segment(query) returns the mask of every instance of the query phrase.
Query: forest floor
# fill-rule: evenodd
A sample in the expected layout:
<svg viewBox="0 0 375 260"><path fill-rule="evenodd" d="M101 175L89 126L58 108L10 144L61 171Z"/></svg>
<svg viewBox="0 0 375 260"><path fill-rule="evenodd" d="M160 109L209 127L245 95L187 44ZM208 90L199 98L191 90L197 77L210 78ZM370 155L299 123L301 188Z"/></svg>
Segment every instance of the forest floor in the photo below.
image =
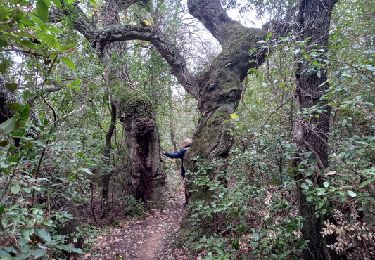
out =
<svg viewBox="0 0 375 260"><path fill-rule="evenodd" d="M184 249L176 248L174 239L177 232L180 228L183 215L185 210L184 203L185 202L183 185L181 181L169 177L167 182L166 203L162 209L154 209L149 211L145 216L122 221L115 227L110 229L104 234L98 236L90 252L84 255L83 259L138 259L142 260L163 259L188 259L187 255Z"/></svg>

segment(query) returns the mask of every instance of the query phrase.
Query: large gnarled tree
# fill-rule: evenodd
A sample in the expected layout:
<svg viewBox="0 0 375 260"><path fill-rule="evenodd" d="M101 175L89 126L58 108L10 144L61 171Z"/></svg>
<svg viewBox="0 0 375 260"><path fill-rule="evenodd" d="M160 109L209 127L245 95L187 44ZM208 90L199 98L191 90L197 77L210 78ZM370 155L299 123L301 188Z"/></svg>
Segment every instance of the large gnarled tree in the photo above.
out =
<svg viewBox="0 0 375 260"><path fill-rule="evenodd" d="M210 66L195 76L189 71L185 60L176 47L158 27L139 25L125 25L109 26L99 30L84 14L77 6L73 8L66 8L65 15L72 15L75 29L82 33L98 51L99 55L105 54L107 46L114 42L136 40L142 40L151 42L160 54L168 63L171 67L171 71L185 90L198 100L199 108L201 115L198 128L194 136L195 144L189 153L187 167L194 172L195 168L192 158L198 156L204 159L209 160L226 158L234 141L229 133L228 125L224 122L237 108L243 88L242 82L246 76L249 68L255 68L261 65L263 61L263 51L255 51L250 55L250 49L258 49L258 41L263 39L265 32L260 29L246 27L231 19L221 5L219 0L189 0L188 5L190 13L196 18L201 21L222 46L222 51L215 59ZM192 194L193 200L200 198L206 191L200 190ZM130 5L141 1L119 1L123 4Z"/></svg>
<svg viewBox="0 0 375 260"><path fill-rule="evenodd" d="M197 131L194 136L194 147L189 151L186 165L192 172L197 171L193 158L198 157L208 160L223 159L227 158L233 143L226 121L230 114L234 113L239 103L243 88L242 83L250 68L256 68L264 62L264 52L257 42L266 36L265 30L246 27L231 19L223 8L219 0L187 0L189 12L202 23L211 34L218 40L222 47L222 51L207 68L195 75L189 72L185 60L178 50L157 27L136 25L113 26L99 30L93 27L78 8L77 12L75 26L91 43L99 52L103 51L108 44L119 41L142 40L151 42L161 55L171 67L171 71L185 90L198 100L198 104L201 115ZM327 49L331 12L337 0L300 0L298 18L299 39L304 40L308 38L308 48L320 48ZM329 107L326 106L323 113L309 122L299 119L295 125L294 135L300 154L295 162L297 166L307 150L314 155L317 162L317 168L321 171L328 166L327 137L329 129ZM301 110L317 105L321 99L328 87L325 69L313 70L308 60L302 60L296 71L296 80L297 84L296 93ZM314 205L307 202L305 195L300 189L300 211L305 220L303 231L303 238L310 241L305 254L305 259L322 259L326 258L323 241L320 234L320 219L316 219L314 213ZM196 200L204 198L208 193L201 187L194 187L191 199ZM297 181L303 180L303 175L297 175ZM214 178L218 171L213 171L210 177ZM319 186L319 177L315 182Z"/></svg>
<svg viewBox="0 0 375 260"><path fill-rule="evenodd" d="M225 122L229 115L235 112L239 102L243 88L242 82L246 76L249 68L255 68L261 65L263 61L263 51L255 51L250 55L250 49L258 49L258 42L264 38L265 32L260 29L246 27L231 19L221 5L219 0L207 1L188 1L189 10L192 15L201 21L222 46L222 51L215 59L210 66L200 73L194 76L189 71L184 59L177 49L158 28L146 26L134 26L124 25L116 27L111 27L96 31L92 37L92 43L99 51L104 49L107 44L116 41L141 40L150 41L171 66L171 70L185 90L198 100L199 108L201 115L198 128L194 136L194 145L189 153L187 167L194 172L195 168L192 158L199 157L208 160L227 158L233 143L228 127ZM192 199L198 199L206 192L201 190L192 194ZM85 30L82 34L90 34L94 30Z"/></svg>

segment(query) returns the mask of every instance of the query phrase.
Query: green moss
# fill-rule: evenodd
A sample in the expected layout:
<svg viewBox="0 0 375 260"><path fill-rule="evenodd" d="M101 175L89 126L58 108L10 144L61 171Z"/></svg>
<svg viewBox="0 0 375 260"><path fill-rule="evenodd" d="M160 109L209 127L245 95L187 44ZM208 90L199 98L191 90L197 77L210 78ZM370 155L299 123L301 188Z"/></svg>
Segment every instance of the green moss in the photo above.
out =
<svg viewBox="0 0 375 260"><path fill-rule="evenodd" d="M224 110L223 107L221 107L217 109L213 114L207 121L207 126L210 127L214 125L222 125L223 121L227 118L229 118L228 110L227 112L225 108ZM211 131L211 129L206 129L209 130Z"/></svg>
<svg viewBox="0 0 375 260"><path fill-rule="evenodd" d="M246 49L250 46L255 47L258 45L257 42L263 39L265 39L264 38L266 34L263 30L255 28L249 28L245 27L239 23L234 23L230 25L229 25L227 29L227 31L231 34L227 37L231 39L223 46L223 49L226 49L230 51L237 50L241 50Z"/></svg>
<svg viewBox="0 0 375 260"><path fill-rule="evenodd" d="M230 41L224 44L223 49L219 56L214 60L208 72L210 76L207 85L218 84L220 88L228 90L241 88L239 76L243 77L244 72L238 70L246 70L249 60L249 54L250 50L258 47L258 41L264 39L265 33L259 29L251 29L235 23L230 26L230 30L228 29L231 33Z"/></svg>
<svg viewBox="0 0 375 260"><path fill-rule="evenodd" d="M149 97L145 94L139 91L126 91L118 95L117 98L119 104L119 108L121 112L128 116L134 115L141 116L149 117L152 116L154 109L152 102Z"/></svg>

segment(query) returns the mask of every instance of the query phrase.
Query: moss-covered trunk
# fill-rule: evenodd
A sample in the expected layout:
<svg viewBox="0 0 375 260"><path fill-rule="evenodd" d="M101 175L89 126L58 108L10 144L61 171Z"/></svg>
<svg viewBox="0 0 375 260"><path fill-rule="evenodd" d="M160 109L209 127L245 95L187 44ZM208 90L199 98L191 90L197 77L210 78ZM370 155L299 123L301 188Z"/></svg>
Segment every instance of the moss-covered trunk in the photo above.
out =
<svg viewBox="0 0 375 260"><path fill-rule="evenodd" d="M204 162L209 162L216 160L226 159L233 144L233 139L230 133L230 114L235 113L240 100L243 89L242 82L247 75L249 68L255 68L262 64L264 57L263 53L259 50L258 41L262 40L264 36L264 32L259 29L244 27L239 23L230 19L222 8L219 1L192 1L188 1L190 13L200 20L206 27L218 40L222 46L222 52L218 55L209 68L197 77L199 109L201 113L198 128L194 136L193 146L187 155L187 160L186 167L192 172L197 172L197 165L194 159L199 158ZM190 200L193 201L206 198L210 198L207 191L207 187L194 187L193 182L193 176L190 174L188 189L194 191L190 196ZM226 168L225 160L220 167L211 171L209 174L210 179L216 178L219 172L225 172Z"/></svg>

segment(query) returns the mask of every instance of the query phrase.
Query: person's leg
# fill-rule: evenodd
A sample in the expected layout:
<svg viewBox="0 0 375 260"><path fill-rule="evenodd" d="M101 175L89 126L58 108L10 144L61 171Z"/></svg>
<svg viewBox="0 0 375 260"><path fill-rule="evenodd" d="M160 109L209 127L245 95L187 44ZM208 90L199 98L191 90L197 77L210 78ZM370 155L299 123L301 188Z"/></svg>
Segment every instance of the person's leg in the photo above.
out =
<svg viewBox="0 0 375 260"><path fill-rule="evenodd" d="M187 179L185 178L183 178L184 189L185 197L185 205L184 203L185 207L188 203L189 201L189 192L187 186Z"/></svg>

